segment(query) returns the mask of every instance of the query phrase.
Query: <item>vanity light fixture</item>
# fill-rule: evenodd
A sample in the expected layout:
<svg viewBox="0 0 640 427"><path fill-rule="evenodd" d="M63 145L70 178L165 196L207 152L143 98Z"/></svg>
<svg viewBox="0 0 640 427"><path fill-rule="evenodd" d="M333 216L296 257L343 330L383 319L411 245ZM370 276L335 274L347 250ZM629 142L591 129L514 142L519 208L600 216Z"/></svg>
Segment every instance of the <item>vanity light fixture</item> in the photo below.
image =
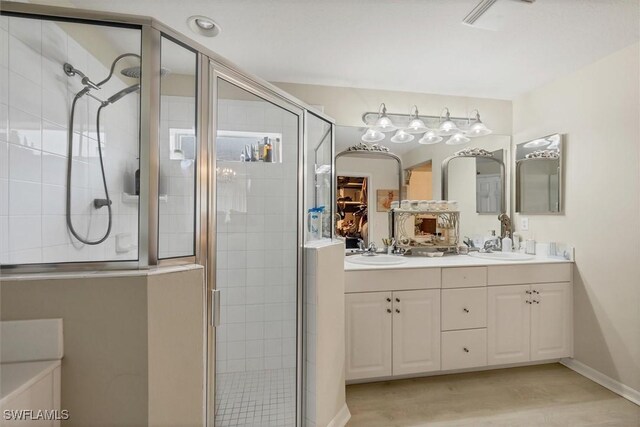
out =
<svg viewBox="0 0 640 427"><path fill-rule="evenodd" d="M470 142L471 139L465 136L462 132L463 131L458 131L458 132L454 134L447 140L445 144L448 145L458 145Z"/></svg>
<svg viewBox="0 0 640 427"><path fill-rule="evenodd" d="M388 116L386 106L384 103L381 103L378 113L378 117L375 122L373 127L381 132L391 132L396 130L397 128Z"/></svg>
<svg viewBox="0 0 640 427"><path fill-rule="evenodd" d="M461 132L456 123L451 120L449 109L445 107L442 111L446 111L444 118L445 118L443 122L441 113L440 120L439 131L439 135L444 136L450 136Z"/></svg>
<svg viewBox="0 0 640 427"><path fill-rule="evenodd" d="M472 111L472 114L475 113L474 123L471 125L471 119L468 120L470 124L468 129L466 132L466 136L471 138L475 137L484 136L492 133L492 130L488 129L485 124L481 121L479 112L477 109Z"/></svg>
<svg viewBox="0 0 640 427"><path fill-rule="evenodd" d="M190 29L197 34L202 35L208 37L214 37L220 34L221 28L217 23L210 18L200 15L195 15L187 18L187 23Z"/></svg>
<svg viewBox="0 0 640 427"><path fill-rule="evenodd" d="M442 141L443 137L439 136L434 130L428 130L418 142L419 144L428 145L432 144L436 144Z"/></svg>
<svg viewBox="0 0 640 427"><path fill-rule="evenodd" d="M378 142L383 140L386 137L383 133L378 130L374 128L370 128L362 135L361 139L363 142L372 143Z"/></svg>
<svg viewBox="0 0 640 427"><path fill-rule="evenodd" d="M407 143L413 141L415 138L415 136L409 133L403 129L399 129L391 139L391 142L396 143Z"/></svg>
<svg viewBox="0 0 640 427"><path fill-rule="evenodd" d="M409 120L410 118L409 124L405 131L411 134L418 134L426 132L429 130L424 121L420 119L418 109L416 105L414 105L409 115Z"/></svg>

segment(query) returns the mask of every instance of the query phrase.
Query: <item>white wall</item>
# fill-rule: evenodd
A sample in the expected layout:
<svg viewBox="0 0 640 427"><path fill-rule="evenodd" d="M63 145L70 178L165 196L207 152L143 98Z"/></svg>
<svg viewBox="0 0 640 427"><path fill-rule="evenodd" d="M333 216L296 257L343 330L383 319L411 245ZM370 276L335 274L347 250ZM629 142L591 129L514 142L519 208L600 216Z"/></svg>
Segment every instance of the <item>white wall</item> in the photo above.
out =
<svg viewBox="0 0 640 427"><path fill-rule="evenodd" d="M29 263L104 260L115 259L137 259L137 249L116 253L115 235L128 235L133 243L137 243L138 203L122 203L122 193L133 191L133 174L137 168L138 146L138 94L130 94L103 110L101 128L107 178L113 211L113 228L108 241L96 246L83 245L70 237L65 223L67 142L68 121L72 97L82 88L79 77L67 77L61 67L67 61L97 82L108 74L106 66L53 22L2 16L0 20L0 237L0 263ZM97 154L96 113L99 104L85 96L77 104L75 118L72 187L72 220L78 233L93 240L103 236L107 226L107 209L94 210L93 199L105 197ZM116 75L101 91L94 93L104 99L126 86ZM139 32L121 29L104 31L130 31L132 51L139 52Z"/></svg>
<svg viewBox="0 0 640 427"><path fill-rule="evenodd" d="M476 98L417 93L340 87L274 82L279 87L298 98L310 104L323 106L326 114L335 119L337 125L363 127L362 114L368 111L378 111L381 102L385 102L389 113L408 113L413 105L417 105L421 115L439 115L444 107L449 107L452 116L464 117L475 108L479 109L482 116L482 120L498 134L511 134L512 127L511 116L511 101L481 98Z"/></svg>
<svg viewBox="0 0 640 427"><path fill-rule="evenodd" d="M640 127L640 74L639 70L640 44L634 44L580 70L515 99L513 103L514 144L557 132L565 134L565 214L558 216L529 216L530 232L522 232L540 241L560 241L575 245L576 259L574 299L575 359L635 389L640 390L640 233L638 225L640 218Z"/></svg>

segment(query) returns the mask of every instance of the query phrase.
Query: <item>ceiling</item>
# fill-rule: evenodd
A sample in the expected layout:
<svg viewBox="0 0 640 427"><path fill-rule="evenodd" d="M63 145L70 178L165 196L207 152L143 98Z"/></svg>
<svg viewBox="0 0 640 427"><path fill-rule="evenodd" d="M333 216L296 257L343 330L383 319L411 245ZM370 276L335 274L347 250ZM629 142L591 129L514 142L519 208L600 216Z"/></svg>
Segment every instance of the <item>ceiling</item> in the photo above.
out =
<svg viewBox="0 0 640 427"><path fill-rule="evenodd" d="M111 0L53 0L46 2L68 6L70 1L77 7L152 16L202 43L246 70L270 81L303 83L506 99L510 99L629 45L639 39L640 15L639 0L538 0L531 4L515 0L500 0L472 27L460 22L480 0ZM212 17L223 29L217 38L208 38L192 33L185 24L187 17L198 14Z"/></svg>

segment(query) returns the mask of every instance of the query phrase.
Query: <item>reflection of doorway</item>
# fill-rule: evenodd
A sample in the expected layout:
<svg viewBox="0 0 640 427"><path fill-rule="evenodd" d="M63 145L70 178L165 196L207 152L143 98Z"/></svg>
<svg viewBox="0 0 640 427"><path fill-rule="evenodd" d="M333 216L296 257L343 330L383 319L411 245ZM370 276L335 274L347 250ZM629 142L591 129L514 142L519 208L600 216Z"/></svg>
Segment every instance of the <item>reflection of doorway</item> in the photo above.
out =
<svg viewBox="0 0 640 427"><path fill-rule="evenodd" d="M430 161L415 166L407 170L408 179L406 195L409 200L430 200L433 198L432 177L432 162Z"/></svg>
<svg viewBox="0 0 640 427"><path fill-rule="evenodd" d="M346 249L354 249L358 247L357 243L360 238L368 245L368 240L370 233L369 211L370 181L369 177L363 176L355 176L355 174L339 175L337 179L336 231L336 235L345 238Z"/></svg>

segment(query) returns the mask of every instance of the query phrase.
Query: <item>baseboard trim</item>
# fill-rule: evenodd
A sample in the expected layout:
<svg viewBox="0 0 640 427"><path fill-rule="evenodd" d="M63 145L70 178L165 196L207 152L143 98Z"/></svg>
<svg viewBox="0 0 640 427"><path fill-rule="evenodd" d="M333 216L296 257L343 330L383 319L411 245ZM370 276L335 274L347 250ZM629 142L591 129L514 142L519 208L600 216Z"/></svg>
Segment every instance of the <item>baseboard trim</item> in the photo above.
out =
<svg viewBox="0 0 640 427"><path fill-rule="evenodd" d="M560 363L568 368L610 390L615 393L639 406L640 406L640 391L634 389L598 371L574 359L566 358L561 360Z"/></svg>
<svg viewBox="0 0 640 427"><path fill-rule="evenodd" d="M328 427L345 427L351 416L350 412L346 403L345 403L340 410L327 426Z"/></svg>

